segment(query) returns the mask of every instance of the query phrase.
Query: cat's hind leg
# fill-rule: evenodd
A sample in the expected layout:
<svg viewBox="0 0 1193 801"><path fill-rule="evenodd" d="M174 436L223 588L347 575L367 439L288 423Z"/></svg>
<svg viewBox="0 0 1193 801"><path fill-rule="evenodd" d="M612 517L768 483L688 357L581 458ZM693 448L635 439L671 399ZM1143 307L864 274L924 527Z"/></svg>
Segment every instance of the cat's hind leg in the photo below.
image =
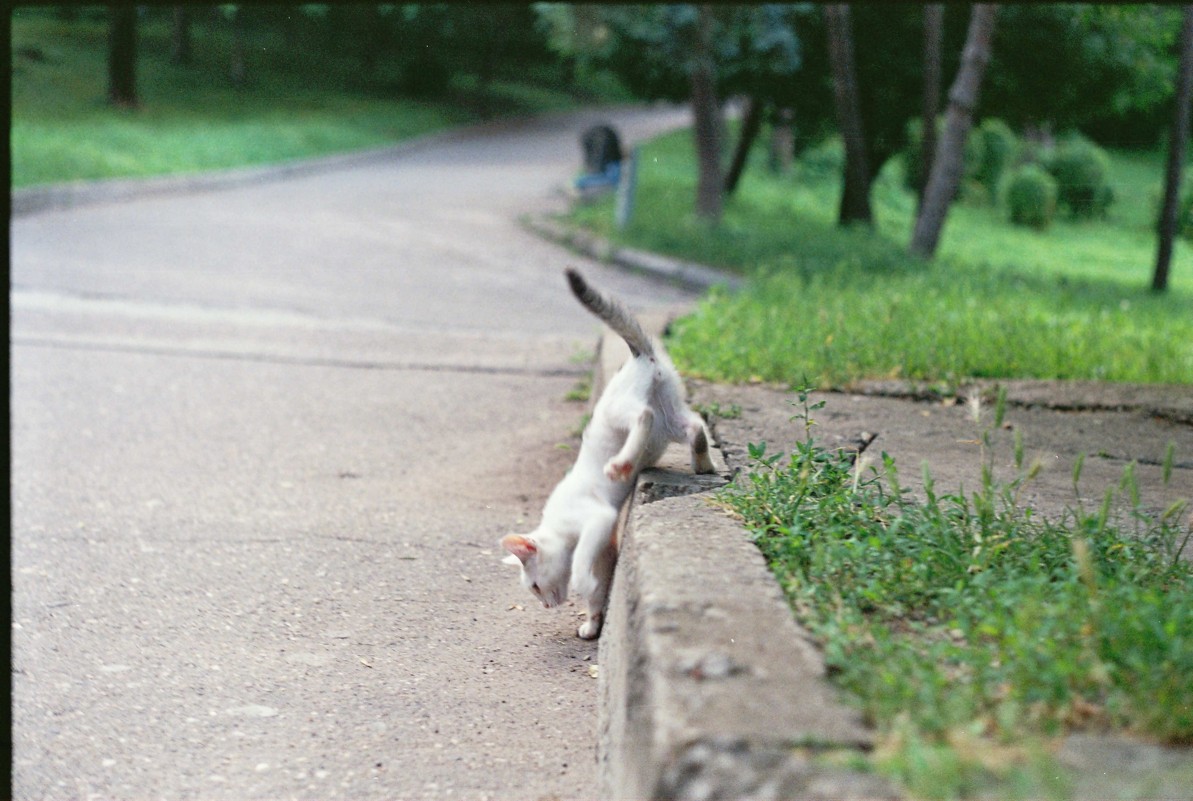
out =
<svg viewBox="0 0 1193 801"><path fill-rule="evenodd" d="M691 461L693 472L700 474L710 474L716 471L709 452L709 440L707 430L703 420L698 413L689 411L685 429L688 443L691 453Z"/></svg>
<svg viewBox="0 0 1193 801"><path fill-rule="evenodd" d="M625 442L619 452L609 460L604 469L606 477L614 481L629 481L642 466L642 459L648 447L654 422L654 411L648 407L644 407L632 426Z"/></svg>

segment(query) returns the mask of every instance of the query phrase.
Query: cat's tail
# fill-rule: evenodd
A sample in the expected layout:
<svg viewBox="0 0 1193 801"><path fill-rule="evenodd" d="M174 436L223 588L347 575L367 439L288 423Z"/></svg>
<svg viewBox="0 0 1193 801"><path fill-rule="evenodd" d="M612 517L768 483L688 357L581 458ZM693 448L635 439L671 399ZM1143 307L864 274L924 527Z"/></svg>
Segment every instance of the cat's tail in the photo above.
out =
<svg viewBox="0 0 1193 801"><path fill-rule="evenodd" d="M576 269L568 267L565 271L572 292L584 306L603 321L624 339L634 357L642 355L654 356L654 347L650 338L630 312L618 301L603 294L590 285Z"/></svg>

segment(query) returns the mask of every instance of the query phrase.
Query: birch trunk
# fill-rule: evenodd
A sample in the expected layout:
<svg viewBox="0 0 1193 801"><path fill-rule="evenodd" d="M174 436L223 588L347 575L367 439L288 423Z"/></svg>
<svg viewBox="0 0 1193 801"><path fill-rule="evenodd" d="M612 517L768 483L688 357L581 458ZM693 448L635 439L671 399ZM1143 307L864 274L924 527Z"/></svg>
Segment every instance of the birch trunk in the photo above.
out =
<svg viewBox="0 0 1193 801"><path fill-rule="evenodd" d="M955 197L962 177L965 142L973 123L973 116L978 100L981 83L989 59L998 6L991 4L974 4L960 68L951 88L944 132L937 147L921 207L918 214L910 246L911 254L930 259L935 253L951 201Z"/></svg>
<svg viewBox="0 0 1193 801"><path fill-rule="evenodd" d="M840 226L859 221L872 226L872 212L869 198L870 178L855 69L850 9L847 4L828 4L823 9L826 27L828 50L833 79L833 92L835 111L845 148L844 183L838 219Z"/></svg>

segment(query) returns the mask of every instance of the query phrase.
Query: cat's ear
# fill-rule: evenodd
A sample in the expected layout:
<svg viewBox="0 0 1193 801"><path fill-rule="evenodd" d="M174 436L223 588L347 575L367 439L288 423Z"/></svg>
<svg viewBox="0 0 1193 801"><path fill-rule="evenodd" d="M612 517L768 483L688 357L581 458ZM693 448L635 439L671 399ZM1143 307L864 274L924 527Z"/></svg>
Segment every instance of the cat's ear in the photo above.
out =
<svg viewBox="0 0 1193 801"><path fill-rule="evenodd" d="M511 555L517 559L519 563L525 564L537 551L537 547L533 540L523 535L511 534L505 537L501 540L501 544Z"/></svg>

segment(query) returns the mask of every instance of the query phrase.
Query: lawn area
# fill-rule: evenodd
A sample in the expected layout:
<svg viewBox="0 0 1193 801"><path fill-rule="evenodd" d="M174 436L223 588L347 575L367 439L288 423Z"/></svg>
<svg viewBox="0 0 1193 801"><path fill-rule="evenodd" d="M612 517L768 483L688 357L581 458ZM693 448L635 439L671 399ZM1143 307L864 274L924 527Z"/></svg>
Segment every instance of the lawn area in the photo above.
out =
<svg viewBox="0 0 1193 801"><path fill-rule="evenodd" d="M173 174L268 163L380 146L480 119L481 97L474 77L458 76L448 97L434 101L406 98L382 87L353 84L356 63L351 57L334 58L313 50L304 55L289 52L278 34L261 32L246 40L248 82L236 89L227 78L230 40L228 31L208 14L192 22L194 62L181 66L169 62L170 30L164 19L143 19L138 30L138 91L142 106L134 111L106 105L108 24L104 12L80 11L77 20L63 21L52 8L21 8L12 13L12 187L72 180ZM572 106L574 98L544 83L495 81L486 92L489 105L505 114L534 113Z"/></svg>
<svg viewBox="0 0 1193 801"><path fill-rule="evenodd" d="M717 498L749 528L801 622L819 642L830 674L879 734L873 765L899 781L916 798L1068 798L1076 779L1052 758L1059 737L1074 730L1127 732L1148 740L1188 745L1193 736L1193 564L1180 556L1189 546L1188 503L1176 504L1158 517L1142 513L1131 466L1099 507L1077 506L1060 519L1048 521L1015 503L1039 467L1027 464L1018 440L1013 457L1019 476L1007 483L996 482L991 432L1001 430L1005 400L1001 398L979 429L986 469L982 486L973 494L937 492L925 465L925 499L903 489L896 464L884 453L876 470L853 464L848 454L822 447L812 437L817 407L799 388L795 421L809 421L789 458L751 443L752 467L742 479L722 490ZM1171 446L1165 458L1169 471L1175 457ZM1115 514L1117 500L1132 511ZM1181 776L1193 777L1187 762Z"/></svg>
<svg viewBox="0 0 1193 801"><path fill-rule="evenodd" d="M636 215L624 232L613 230L610 200L577 209L572 219L620 242L743 273L753 279L737 294L713 291L693 315L677 323L669 348L687 373L725 381L763 380L839 387L866 378L903 378L955 384L969 377L1025 377L1193 384L1193 245L1179 241L1168 295L1157 296L1148 289L1156 244L1151 228L1161 191L1161 153L1112 153L1112 180L1117 199L1106 220L1084 221L1060 218L1045 233L1013 227L999 207L988 202L954 204L936 261L926 264L906 255L915 201L902 187L901 165L891 162L874 187L876 230L841 230L834 225L839 195L840 144L831 142L805 152L787 177L767 172L760 147L718 227L711 229L696 221L692 212L695 179L690 132L676 132L641 147Z"/></svg>

